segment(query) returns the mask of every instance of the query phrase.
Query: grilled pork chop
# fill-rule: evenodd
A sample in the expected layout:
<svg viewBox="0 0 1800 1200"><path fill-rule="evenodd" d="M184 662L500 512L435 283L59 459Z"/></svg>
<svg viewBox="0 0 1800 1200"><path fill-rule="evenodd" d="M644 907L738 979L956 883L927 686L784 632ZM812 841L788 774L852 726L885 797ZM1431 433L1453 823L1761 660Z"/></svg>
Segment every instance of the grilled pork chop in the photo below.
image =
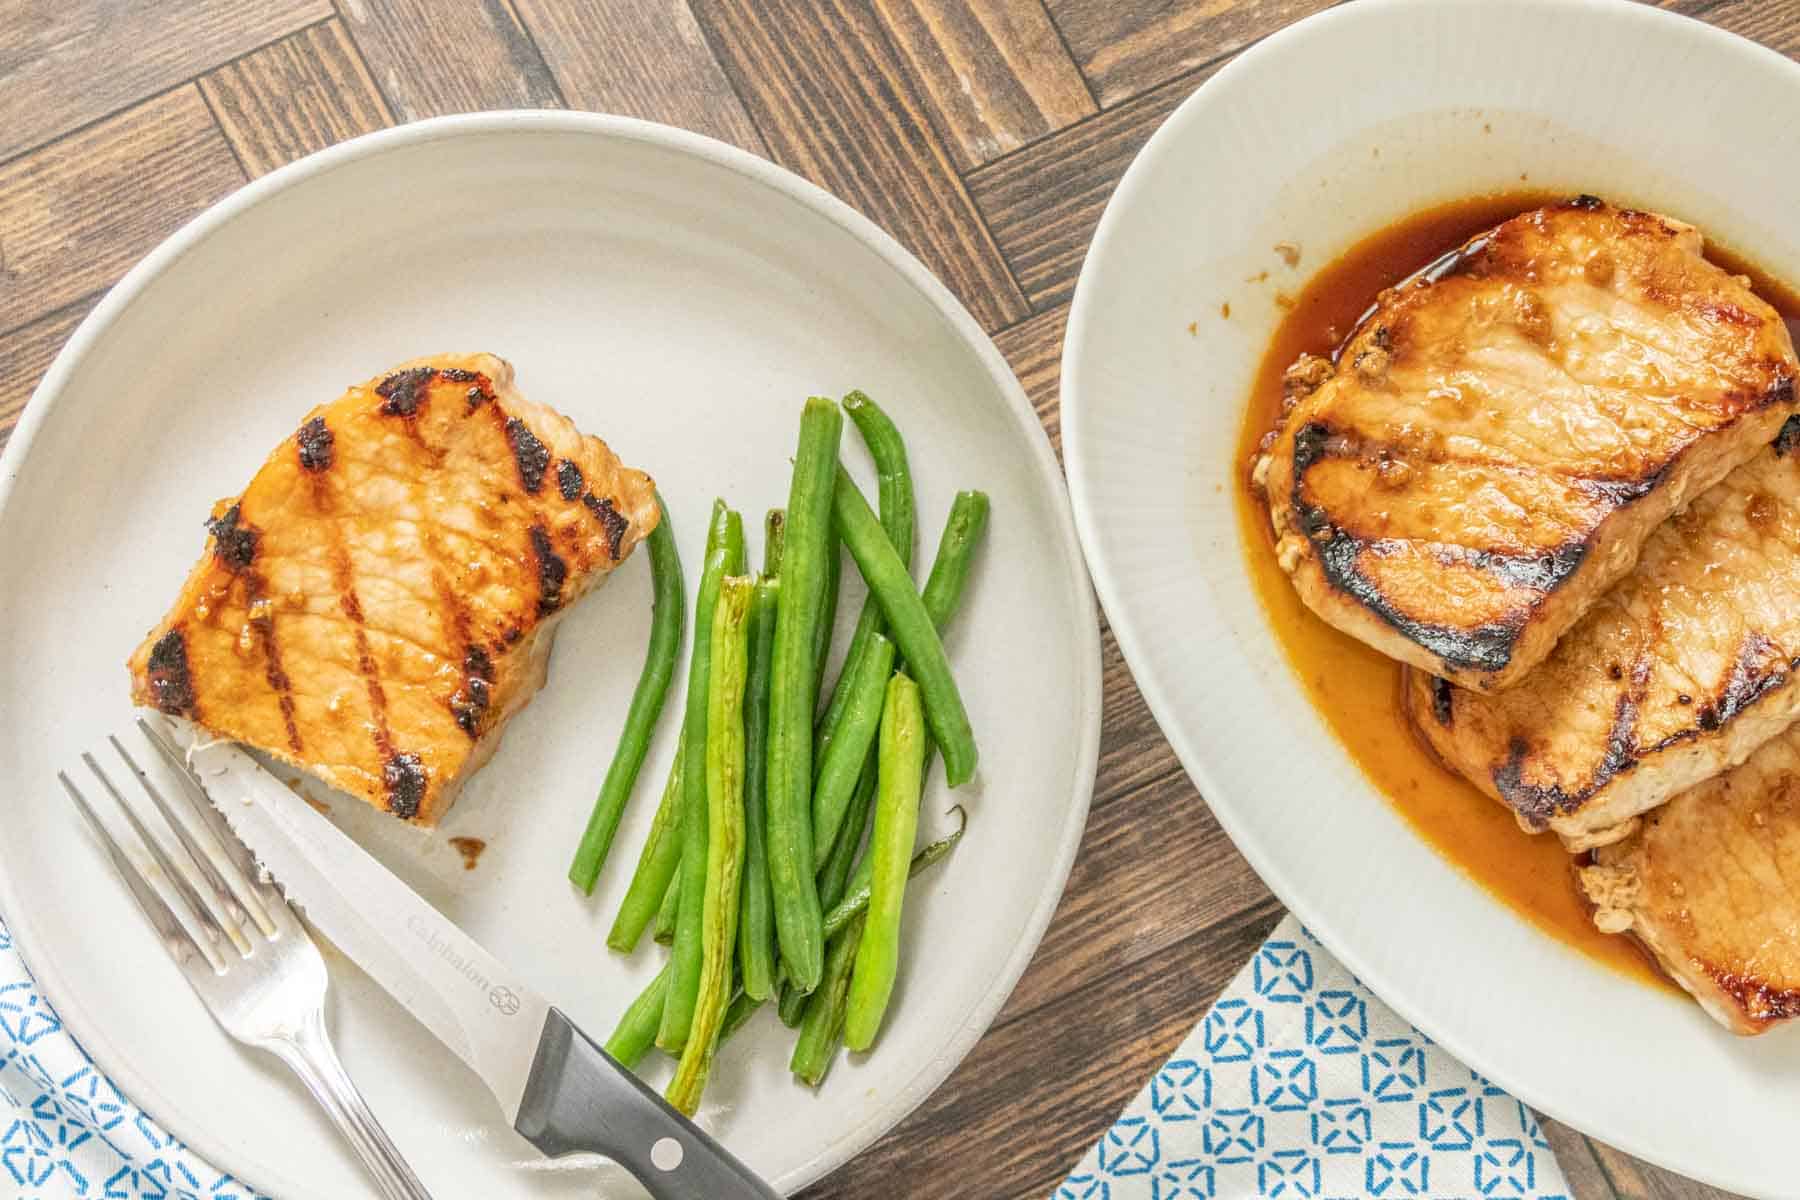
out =
<svg viewBox="0 0 1800 1200"><path fill-rule="evenodd" d="M1407 714L1442 758L1512 809L1527 830L1553 829L1578 850L1628 835L1633 818L1745 760L1759 745L1787 729L1800 713L1800 446L1800 419L1793 420L1776 442L1651 534L1633 571L1597 601L1540 666L1515 687L1498 694L1481 694L1412 669L1404 691Z"/></svg>
<svg viewBox="0 0 1800 1200"><path fill-rule="evenodd" d="M490 354L416 359L314 410L272 454L239 497L215 505L207 547L173 607L130 658L134 700L264 751L406 820L435 825L466 777L492 755L505 725L543 683L555 625L571 604L621 562L660 519L650 478L622 464L601 440L580 434L567 418L518 394L510 364Z"/></svg>
<svg viewBox="0 0 1800 1200"><path fill-rule="evenodd" d="M1596 851L1595 864L1580 871L1580 884L1596 906L1595 921L1604 931L1633 933L1716 1020L1738 1034L1755 1034L1800 1015L1800 733L1789 733L1764 745L1741 766L1683 794L1644 818L1641 828L1628 839Z"/></svg>
<svg viewBox="0 0 1800 1200"><path fill-rule="evenodd" d="M1498 691L1522 679L1603 591L1630 570L1646 536L1681 506L1756 454L1796 410L1794 383L1800 367L1783 321L1742 280L1704 260L1699 231L1664 216L1618 209L1587 197L1512 218L1402 286L1385 292L1332 364L1308 358L1289 373L1291 411L1255 474L1268 498L1281 564L1310 608L1330 623L1395 658L1480 691Z"/></svg>

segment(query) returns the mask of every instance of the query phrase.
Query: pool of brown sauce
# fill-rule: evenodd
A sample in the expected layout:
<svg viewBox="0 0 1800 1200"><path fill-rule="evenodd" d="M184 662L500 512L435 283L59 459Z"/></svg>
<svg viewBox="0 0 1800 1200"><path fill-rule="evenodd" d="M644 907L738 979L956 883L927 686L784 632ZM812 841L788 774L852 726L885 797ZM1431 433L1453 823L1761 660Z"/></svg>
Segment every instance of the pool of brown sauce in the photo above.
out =
<svg viewBox="0 0 1800 1200"><path fill-rule="evenodd" d="M1267 509L1248 487L1248 469L1265 434L1275 426L1280 413L1283 370L1303 353L1328 354L1345 338L1382 289L1393 285L1485 230L1522 211L1567 198L1563 194L1521 191L1466 199L1420 211L1371 235L1316 273L1294 299L1260 363L1237 448L1245 485L1238 493L1239 518L1252 578L1279 641L1320 713L1372 783L1434 847L1484 888L1545 931L1606 965L1647 981L1663 978L1631 939L1598 933L1575 884L1571 857L1553 836L1523 833L1507 809L1440 764L1414 735L1399 707L1401 666L1325 623L1304 606L1276 563ZM1730 252L1709 244L1708 257L1728 269L1750 275L1757 292L1792 321L1800 316L1800 297Z"/></svg>

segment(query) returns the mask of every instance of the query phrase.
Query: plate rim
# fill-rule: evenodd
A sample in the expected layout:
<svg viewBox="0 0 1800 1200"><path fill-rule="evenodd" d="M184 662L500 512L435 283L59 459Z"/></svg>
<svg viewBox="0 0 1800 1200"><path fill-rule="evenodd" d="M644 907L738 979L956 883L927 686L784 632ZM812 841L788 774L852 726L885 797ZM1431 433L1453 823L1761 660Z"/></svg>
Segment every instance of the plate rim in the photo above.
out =
<svg viewBox="0 0 1800 1200"><path fill-rule="evenodd" d="M1216 804L1206 797L1230 792L1213 786L1204 756L1180 726L1156 662L1151 635L1139 625L1118 578L1101 513L1093 501L1086 410L1079 381L1083 349L1095 302L1090 270L1125 223L1125 209L1146 185L1150 162L1169 153L1209 103L1208 88L1256 70L1298 39L1326 37L1341 23L1368 19L1366 14L1394 9L1443 9L1447 0L1359 0L1358 4L1334 6L1290 24L1249 47L1201 83L1161 123L1136 154L1109 199L1087 249L1072 298L1059 369L1064 465L1077 527L1100 604L1123 657L1154 719L1192 782L1237 849L1268 888L1337 959L1400 1016L1450 1053L1537 1111L1584 1133L1591 1122L1566 1118L1564 1109L1535 1082L1518 1077L1506 1059L1471 1053L1463 1040L1415 1007L1409 994L1359 952L1356 939L1341 932L1349 925L1307 898L1308 889L1280 865L1279 853L1256 839L1231 802ZM1619 20L1681 28L1683 36L1710 42L1715 51L1776 62L1800 83L1800 64L1761 44L1686 15L1625 0L1509 0L1518 8L1583 8ZM1753 1195L1758 1181L1733 1174L1721 1164L1688 1162L1662 1145L1624 1131L1618 1136L1593 1134L1605 1143L1661 1168L1714 1187Z"/></svg>
<svg viewBox="0 0 1800 1200"><path fill-rule="evenodd" d="M1038 481L1049 485L1052 519L1071 564L1066 596L1084 633L1071 649L1082 697L1070 804L1056 853L1017 945L972 1013L905 1086L892 1093L834 1142L771 1183L784 1194L794 1193L831 1173L891 1131L941 1086L990 1027L1036 953L1065 891L1074 859L1083 840L1096 778L1104 701L1099 614L1067 483L1041 422L1016 375L989 336L954 293L892 235L840 198L778 164L705 134L619 114L556 110L503 109L430 118L361 135L286 164L222 197L162 240L114 285L65 342L30 397L9 441L0 451L0 513L4 511L39 428L80 364L147 287L207 237L256 205L343 165L422 144L474 136L543 132L651 144L733 172L832 222L876 254L925 300L976 355L1027 446ZM95 1023L48 953L31 954L26 944L42 945L41 932L4 871L0 873L0 907L15 935L15 947L44 996L91 1059L139 1108L171 1130L208 1163L271 1195L270 1181L292 1189L296 1181L258 1178L233 1147L214 1140L208 1125L174 1103L138 1071Z"/></svg>

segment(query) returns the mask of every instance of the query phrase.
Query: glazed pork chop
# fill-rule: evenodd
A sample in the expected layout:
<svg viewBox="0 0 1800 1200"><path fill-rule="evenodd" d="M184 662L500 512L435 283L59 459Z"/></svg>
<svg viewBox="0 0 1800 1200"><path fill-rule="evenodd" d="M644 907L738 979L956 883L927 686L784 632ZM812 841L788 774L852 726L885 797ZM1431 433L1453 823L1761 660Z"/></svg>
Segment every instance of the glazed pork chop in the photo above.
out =
<svg viewBox="0 0 1800 1200"><path fill-rule="evenodd" d="M1800 1015L1800 733L1789 733L1764 745L1743 765L1683 794L1648 816L1630 838L1595 852L1595 864L1580 870L1580 884L1596 907L1595 921L1604 931L1632 933L1711 1016L1737 1034L1755 1034Z"/></svg>
<svg viewBox="0 0 1800 1200"><path fill-rule="evenodd" d="M1268 499L1280 563L1314 613L1390 656L1478 691L1499 691L1523 679L1599 595L1630 570L1644 541L1668 516L1756 454L1795 411L1795 350L1779 315L1738 278L1703 259L1701 235L1692 225L1583 198L1512 218L1402 286L1384 293L1333 363L1307 358L1289 372L1289 412L1255 474Z"/></svg>
<svg viewBox="0 0 1800 1200"><path fill-rule="evenodd" d="M214 506L207 545L173 607L129 659L134 700L266 752L405 820L435 825L466 778L493 754L505 726L543 683L555 626L570 606L621 562L660 519L652 482L564 417L518 394L510 364L490 354L416 359L314 410L270 456L241 494Z"/></svg>
<svg viewBox="0 0 1800 1200"><path fill-rule="evenodd" d="M1800 417L1772 444L1651 534L1633 571L1597 601L1538 668L1505 693L1483 694L1410 669L1403 695L1407 714L1442 759L1511 808L1528 831L1554 830L1577 850L1630 834L1634 817L1744 761L1757 747L1789 728L1800 711L1800 448Z"/></svg>

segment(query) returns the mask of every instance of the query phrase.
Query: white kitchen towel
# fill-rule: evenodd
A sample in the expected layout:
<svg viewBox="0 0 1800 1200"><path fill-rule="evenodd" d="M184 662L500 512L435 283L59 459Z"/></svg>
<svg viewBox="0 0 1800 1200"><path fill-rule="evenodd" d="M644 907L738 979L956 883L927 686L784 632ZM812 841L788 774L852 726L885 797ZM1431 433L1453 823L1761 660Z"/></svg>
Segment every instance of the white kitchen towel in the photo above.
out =
<svg viewBox="0 0 1800 1200"><path fill-rule="evenodd" d="M1564 1178L1531 1110L1466 1067L1391 1012L1290 916L1281 922L1198 1025L1054 1194L1053 1200L1205 1200L1429 1197L1433 1200L1569 1200Z"/></svg>
<svg viewBox="0 0 1800 1200"><path fill-rule="evenodd" d="M202 1161L136 1107L91 1062L35 986L4 924L0 921L0 1196L10 1200L256 1200L256 1193Z"/></svg>

